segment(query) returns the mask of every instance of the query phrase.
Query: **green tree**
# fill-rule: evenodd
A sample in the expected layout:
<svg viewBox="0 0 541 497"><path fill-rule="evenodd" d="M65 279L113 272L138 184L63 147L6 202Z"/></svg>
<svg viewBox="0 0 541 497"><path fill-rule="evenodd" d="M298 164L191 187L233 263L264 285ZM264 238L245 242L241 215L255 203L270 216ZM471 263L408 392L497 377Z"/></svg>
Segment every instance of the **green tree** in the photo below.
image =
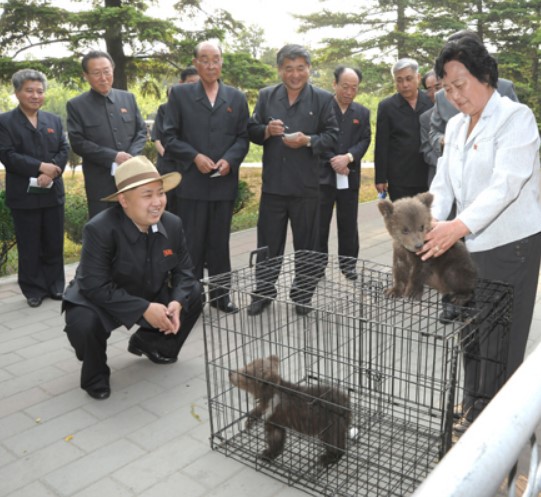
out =
<svg viewBox="0 0 541 497"><path fill-rule="evenodd" d="M232 39L226 46L234 52L244 52L250 54L253 59L258 59L266 48L264 44L265 39L263 27L252 24L239 30Z"/></svg>
<svg viewBox="0 0 541 497"><path fill-rule="evenodd" d="M258 90L268 84L270 80L276 76L276 71L269 66L252 57L249 53L243 52L238 52L234 53L224 53L223 72L223 78L224 82L240 89L244 91L251 103L255 103Z"/></svg>
<svg viewBox="0 0 541 497"><path fill-rule="evenodd" d="M540 76L541 34L541 2L526 0L493 0L488 3L489 12L484 18L485 26L485 36L490 39L490 44L497 47L497 56L501 75L513 80L520 100L528 104L539 118L541 114Z"/></svg>
<svg viewBox="0 0 541 497"><path fill-rule="evenodd" d="M305 31L323 28L337 28L337 36L323 39L324 47L317 52L317 63L332 62L337 63L359 54L363 55L364 65L372 74L377 75L383 67L378 63L385 60L387 64L401 57L412 57L419 61L423 70L430 68L448 36L461 29L470 29L476 32L499 61L500 75L513 80L517 86L519 98L530 105L537 115L541 116L541 100L539 84L539 60L541 37L540 23L541 15L541 5L540 1L524 0L375 0L364 2L359 0L358 7L347 13L325 9L315 14L296 16L302 21L301 30ZM384 92L386 86L380 78L371 89ZM345 29L354 35L344 37ZM323 4L328 4L329 0L323 0Z"/></svg>
<svg viewBox="0 0 541 497"><path fill-rule="evenodd" d="M78 0L74 2L83 6L82 10L74 11L52 5L50 0L7 0L0 3L2 14L0 18L0 49L4 57L0 60L0 78L7 79L17 67L32 65L61 81L77 79L80 73L79 59L83 53L103 43L115 62L115 87L126 89L138 74L167 74L188 64L191 59L193 48L199 41L209 38L222 38L226 32L238 30L242 26L225 10L205 14L200 5L200 0L178 0L174 7L174 14L179 19L199 19L206 28L199 30L182 29L176 20L157 18L147 15L148 7L159 2L155 0ZM39 60L16 62L17 56L27 53L33 49L51 47L49 51L54 53L58 47L64 47L71 55L64 57L49 57Z"/></svg>
<svg viewBox="0 0 541 497"><path fill-rule="evenodd" d="M414 57L422 63L431 63L429 49L433 44L432 40L437 34L420 32L416 28L422 21L426 13L423 5L430 0L374 0L367 2L359 1L358 8L346 13L327 9L312 14L295 16L302 21L300 32L322 28L335 28L337 36L324 38L323 42L326 47L321 54L328 60L337 60L358 54L362 54L377 60L386 60L390 58ZM352 35L344 37L344 30ZM328 4L329 0L323 0L322 4ZM435 5L437 0L432 0Z"/></svg>

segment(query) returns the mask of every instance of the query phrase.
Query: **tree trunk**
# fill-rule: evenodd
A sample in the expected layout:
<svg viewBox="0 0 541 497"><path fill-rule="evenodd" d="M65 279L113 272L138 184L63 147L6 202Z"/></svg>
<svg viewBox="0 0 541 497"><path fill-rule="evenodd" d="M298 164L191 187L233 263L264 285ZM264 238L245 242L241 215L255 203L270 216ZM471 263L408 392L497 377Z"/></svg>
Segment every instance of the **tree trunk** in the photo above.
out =
<svg viewBox="0 0 541 497"><path fill-rule="evenodd" d="M128 86L127 81L126 66L127 60L124 51L122 33L122 24L115 21L105 27L105 32L104 37L107 51L111 56L115 63L113 88L127 90ZM122 0L105 0L105 8L122 8Z"/></svg>
<svg viewBox="0 0 541 497"><path fill-rule="evenodd" d="M396 35L397 49L398 59L405 58L410 56L405 42L407 25L406 8L407 0L398 0L396 5L397 9Z"/></svg>
<svg viewBox="0 0 541 497"><path fill-rule="evenodd" d="M483 2L482 0L478 0L475 2L476 16L476 31L481 40L484 42L484 34L485 34L483 14Z"/></svg>
<svg viewBox="0 0 541 497"><path fill-rule="evenodd" d="M539 44L535 43L532 48L532 69L531 80L532 96L533 94L535 99L534 101L535 108L534 110L538 119L539 119L539 113L541 110L541 98L539 84ZM536 15L536 19L540 19L541 11L541 7L538 6L535 10ZM537 21L533 31L537 31L539 28L539 24Z"/></svg>

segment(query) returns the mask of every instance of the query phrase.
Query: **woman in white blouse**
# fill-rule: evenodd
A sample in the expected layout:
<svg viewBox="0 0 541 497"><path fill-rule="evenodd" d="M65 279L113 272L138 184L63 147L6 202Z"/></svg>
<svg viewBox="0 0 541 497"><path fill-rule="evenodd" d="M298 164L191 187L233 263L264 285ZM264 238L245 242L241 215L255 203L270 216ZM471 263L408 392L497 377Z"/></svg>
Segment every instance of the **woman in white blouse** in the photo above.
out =
<svg viewBox="0 0 541 497"><path fill-rule="evenodd" d="M476 35L468 33L460 38L446 43L436 62L435 71L443 81L446 97L461 111L448 122L445 135L445 150L438 163L436 175L430 189L434 196L432 214L436 221L421 252L423 259L440 256L459 239L463 238L477 266L481 278L506 282L513 286L514 296L506 378L510 377L523 361L535 302L541 255L541 207L539 195L540 177L539 147L540 141L535 116L527 106L503 97L495 90L498 78L497 64ZM479 377L486 369L474 360L469 361L465 350L465 386L462 425L467 427L501 386L501 381L495 377ZM446 221L455 201L457 209L456 219Z"/></svg>

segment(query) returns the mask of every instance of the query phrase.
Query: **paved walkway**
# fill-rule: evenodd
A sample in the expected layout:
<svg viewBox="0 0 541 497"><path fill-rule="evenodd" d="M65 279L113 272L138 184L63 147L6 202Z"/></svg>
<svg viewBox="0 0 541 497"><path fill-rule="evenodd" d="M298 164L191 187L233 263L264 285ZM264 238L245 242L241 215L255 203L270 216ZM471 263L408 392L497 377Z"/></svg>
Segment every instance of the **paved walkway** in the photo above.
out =
<svg viewBox="0 0 541 497"><path fill-rule="evenodd" d="M126 352L129 331L123 329L115 332L109 341L108 353L112 374L112 397L104 402L94 401L79 388L80 366L63 332L63 320L58 302L46 300L40 308L32 309L28 307L17 286L15 277L0 278L0 497L126 497L130 496L161 497L227 497L289 497L306 495L219 453L210 450L202 323L198 323L182 351L178 363L170 366L158 366ZM391 264L391 245L374 202L360 205L361 258L384 264ZM231 235L233 268L247 267L250 251L256 247L256 235L253 229ZM530 349L541 340L541 306L537 305L531 336ZM67 267L67 279L72 278L74 265ZM333 230L331 250L336 251L336 238Z"/></svg>

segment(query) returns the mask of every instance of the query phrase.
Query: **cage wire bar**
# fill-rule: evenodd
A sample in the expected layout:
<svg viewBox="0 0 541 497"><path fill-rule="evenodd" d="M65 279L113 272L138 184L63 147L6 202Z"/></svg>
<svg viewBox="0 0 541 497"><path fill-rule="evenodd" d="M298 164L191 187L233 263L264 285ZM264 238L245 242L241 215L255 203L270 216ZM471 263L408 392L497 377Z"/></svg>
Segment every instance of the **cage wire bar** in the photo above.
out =
<svg viewBox="0 0 541 497"><path fill-rule="evenodd" d="M474 303L464 309L460 319L443 325L438 319L442 310L441 295L427 287L420 301L387 298L383 292L392 284L391 267L362 260L345 261L356 265L358 280L350 281L340 272L345 260L306 250L266 261L258 267L257 284L255 267L249 267L205 280L208 303L228 291L240 310L237 314L225 314L208 305L203 315L206 366L212 449L310 494L342 497L359 496L374 497L411 495L451 446L454 406L460 403L463 395L462 374L463 350L473 352L484 366L478 369L497 375L504 382L512 296L511 288L505 284L480 280L475 293ZM350 395L351 422L346 453L337 463L323 468L317 458L326 449L319 438L288 430L284 450L275 460L267 461L258 456L266 447L264 422L260 420L249 429L245 428L248 414L254 408L254 398L230 383L229 374L256 359L271 355L280 357L280 373L283 378L298 385L330 384ZM247 315L247 309L266 275L277 294L270 305L258 316ZM312 309L308 315L298 315L292 295ZM484 343L489 340L499 346L484 357ZM306 293L291 292L302 278ZM273 275L277 269L281 272L275 283Z"/></svg>

